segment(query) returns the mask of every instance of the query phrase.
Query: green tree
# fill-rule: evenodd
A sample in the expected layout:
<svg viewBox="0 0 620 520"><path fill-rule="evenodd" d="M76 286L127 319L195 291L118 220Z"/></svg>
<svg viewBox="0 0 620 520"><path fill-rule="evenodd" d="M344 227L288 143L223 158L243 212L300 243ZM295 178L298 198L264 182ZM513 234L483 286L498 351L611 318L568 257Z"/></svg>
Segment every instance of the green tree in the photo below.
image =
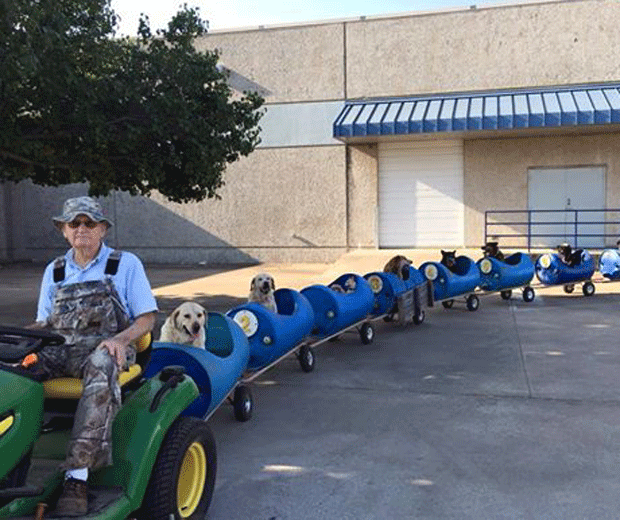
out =
<svg viewBox="0 0 620 520"><path fill-rule="evenodd" d="M141 19L137 38L114 38L116 18L108 0L0 0L0 181L30 179L36 184L54 186L88 181L91 195L104 195L115 189L146 195L155 189L174 202L200 201L206 197L217 197L226 165L252 152L259 141L262 98L253 92L235 96L218 66L218 51L196 51L193 40L206 33L207 27L196 9L185 6L170 21L167 29L151 34L147 18Z"/></svg>

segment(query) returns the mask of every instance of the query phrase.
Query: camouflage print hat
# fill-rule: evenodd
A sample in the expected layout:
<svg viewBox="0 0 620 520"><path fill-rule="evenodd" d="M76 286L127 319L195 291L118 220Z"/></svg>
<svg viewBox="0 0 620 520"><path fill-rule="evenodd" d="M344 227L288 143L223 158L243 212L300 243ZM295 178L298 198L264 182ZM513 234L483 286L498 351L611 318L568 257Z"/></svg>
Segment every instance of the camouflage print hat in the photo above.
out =
<svg viewBox="0 0 620 520"><path fill-rule="evenodd" d="M63 207L63 214L53 218L54 223L58 226L73 220L79 215L85 215L94 221L99 222L106 222L108 226L112 226L113 222L104 215L101 205L91 197L87 196L81 196L83 197L71 198L66 200Z"/></svg>

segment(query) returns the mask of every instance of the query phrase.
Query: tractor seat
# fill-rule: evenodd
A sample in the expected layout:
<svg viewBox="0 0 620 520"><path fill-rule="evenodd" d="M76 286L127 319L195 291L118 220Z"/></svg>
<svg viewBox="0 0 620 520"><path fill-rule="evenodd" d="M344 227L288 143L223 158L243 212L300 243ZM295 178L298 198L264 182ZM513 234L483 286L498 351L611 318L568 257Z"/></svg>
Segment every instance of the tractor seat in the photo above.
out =
<svg viewBox="0 0 620 520"><path fill-rule="evenodd" d="M48 399L72 399L77 400L81 398L83 387L82 380L78 378L66 377L62 377L48 380L43 382L45 397ZM119 380L121 387L137 379L142 374L144 367L138 362L119 374ZM150 332L145 334L135 341L134 345L136 349L138 361L145 356L146 352L150 349L152 342L152 336Z"/></svg>

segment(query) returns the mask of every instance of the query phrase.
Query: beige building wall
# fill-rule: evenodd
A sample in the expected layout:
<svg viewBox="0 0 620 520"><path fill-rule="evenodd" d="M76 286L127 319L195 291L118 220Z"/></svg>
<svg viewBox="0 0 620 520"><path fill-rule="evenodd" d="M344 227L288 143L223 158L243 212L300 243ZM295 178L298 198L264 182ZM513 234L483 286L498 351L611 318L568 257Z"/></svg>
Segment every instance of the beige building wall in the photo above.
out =
<svg viewBox="0 0 620 520"><path fill-rule="evenodd" d="M341 23L313 25L252 30L221 33L210 33L195 45L200 49L219 50L222 64L266 88L273 93L265 99L269 103L343 99L344 95L344 29Z"/></svg>
<svg viewBox="0 0 620 520"><path fill-rule="evenodd" d="M373 248L377 246L378 220L377 216L378 204L378 152L376 144L366 144L348 147L348 164L347 175L348 197L348 235L347 244L349 248Z"/></svg>
<svg viewBox="0 0 620 520"><path fill-rule="evenodd" d="M600 134L596 135L576 135L466 140L464 144L464 159L465 240L468 247L483 244L484 234L484 214L486 210L506 209L523 210L528 208L528 168L549 167L606 166L606 208L620 208L620 134ZM497 231L522 233L524 229L512 228L493 228ZM608 214L611 220L620 220L620 215Z"/></svg>
<svg viewBox="0 0 620 520"><path fill-rule="evenodd" d="M242 159L227 168L225 187L220 192L221 200L209 199L198 203L178 204L166 201L162 196L155 194L151 197L132 197L123 193L114 193L100 201L115 224L106 240L109 245L134 252L147 262L168 263L246 264L261 261L333 261L346 251L346 148L342 146L325 146L258 150L248 158ZM19 182L12 190L14 211L19 211L19 225L13 238L18 259L49 261L66 249L65 241L52 224L51 217L60 213L64 199L87 194L87 185L74 185L58 188L45 188Z"/></svg>
<svg viewBox="0 0 620 520"><path fill-rule="evenodd" d="M211 237L194 246L182 235L170 238L171 245L184 248L190 255L202 254L204 259L210 262L220 259L224 264L226 258L232 258L233 249L247 256L247 260L286 261L294 258L312 261L334 260L346 250L346 207L345 148L328 146L278 149L261 149L227 168L225 187L220 191L221 199L189 204L174 204L155 199L163 207L181 220L188 221ZM156 248L159 238L154 236L150 245ZM122 242L130 242L128 236Z"/></svg>
<svg viewBox="0 0 620 520"><path fill-rule="evenodd" d="M615 81L620 77L620 5L617 0L557 1L459 10L346 23L347 62L347 94L351 98L416 95L420 94Z"/></svg>
<svg viewBox="0 0 620 520"><path fill-rule="evenodd" d="M197 44L198 49L220 49L222 63L272 91L268 103L400 96L436 93L616 81L620 76L620 4L615 0L557 0L545 2L517 2L511 5L455 9L318 23L305 25L210 33Z"/></svg>

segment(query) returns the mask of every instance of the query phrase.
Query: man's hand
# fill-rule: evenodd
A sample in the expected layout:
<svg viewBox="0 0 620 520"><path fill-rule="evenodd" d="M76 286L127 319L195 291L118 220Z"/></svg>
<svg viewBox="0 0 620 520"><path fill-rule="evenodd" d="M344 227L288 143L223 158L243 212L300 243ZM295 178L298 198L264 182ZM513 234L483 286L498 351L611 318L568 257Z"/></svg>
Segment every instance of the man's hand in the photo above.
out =
<svg viewBox="0 0 620 520"><path fill-rule="evenodd" d="M124 369L126 363L127 347L130 343L146 333L151 331L155 323L156 312L150 312L138 316L132 325L112 338L102 341L97 348L105 348L116 361L119 371Z"/></svg>
<svg viewBox="0 0 620 520"><path fill-rule="evenodd" d="M110 338L101 342L97 348L102 348L106 349L115 361L120 372L124 369L126 362L126 345L120 342L114 338Z"/></svg>

